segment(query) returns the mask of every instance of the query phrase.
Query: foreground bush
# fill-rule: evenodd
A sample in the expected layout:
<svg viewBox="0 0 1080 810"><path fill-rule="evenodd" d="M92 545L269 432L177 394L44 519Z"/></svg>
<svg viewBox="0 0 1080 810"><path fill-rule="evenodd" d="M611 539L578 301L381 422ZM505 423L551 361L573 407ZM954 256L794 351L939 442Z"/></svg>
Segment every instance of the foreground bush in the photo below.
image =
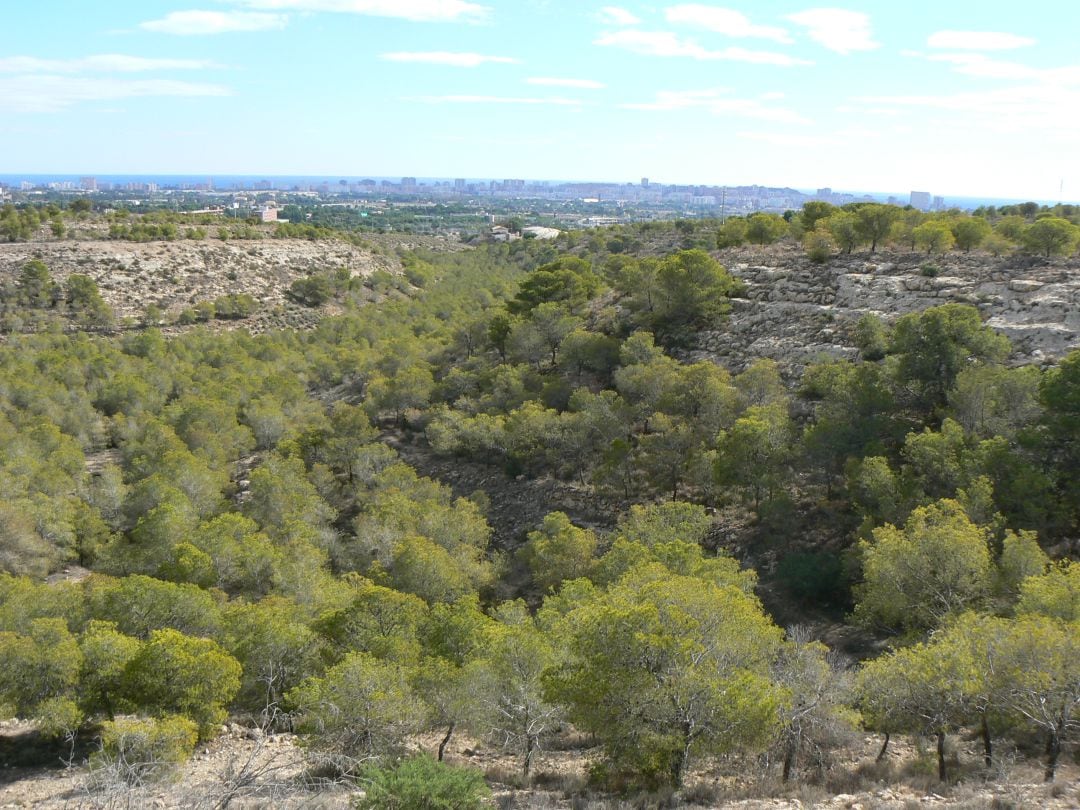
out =
<svg viewBox="0 0 1080 810"><path fill-rule="evenodd" d="M491 806L491 794L481 774L474 770L453 767L437 761L426 755L421 755L402 762L392 768L373 768L365 771L364 778L369 781L366 787L366 794L356 805L359 810L477 810Z"/></svg>
<svg viewBox="0 0 1080 810"><path fill-rule="evenodd" d="M105 785L120 783L134 786L162 780L175 775L178 769L191 755L198 738L198 727L191 719L177 716L168 716L160 719L144 718L127 718L103 723L101 738L101 750L92 756L90 766L96 782Z"/></svg>
<svg viewBox="0 0 1080 810"><path fill-rule="evenodd" d="M402 751L406 737L418 730L422 724L424 708L407 683L403 671L397 666L381 661L366 653L350 653L344 660L327 671L324 678L310 678L286 694L286 703L296 710L296 729L303 737L305 744L322 759L323 763L341 773L356 773L359 765L393 756Z"/></svg>

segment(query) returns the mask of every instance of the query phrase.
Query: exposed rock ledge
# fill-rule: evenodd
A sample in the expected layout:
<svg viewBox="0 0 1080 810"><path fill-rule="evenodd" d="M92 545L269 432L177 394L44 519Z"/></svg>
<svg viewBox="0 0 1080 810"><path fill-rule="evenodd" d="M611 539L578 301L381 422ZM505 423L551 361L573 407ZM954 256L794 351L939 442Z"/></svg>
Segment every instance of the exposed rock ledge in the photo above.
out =
<svg viewBox="0 0 1080 810"><path fill-rule="evenodd" d="M892 320L904 314L947 303L964 303L977 307L990 325L1013 341L1015 362L1052 363L1080 345L1080 265L1074 260L1041 260L1022 257L996 259L985 255L928 256L908 253L845 257L818 266L788 250L756 255L720 256L731 272L746 284L745 297L732 301L731 317L725 328L700 334L697 355L713 357L736 370L756 357L770 357L792 370L824 356L851 357L856 353L851 340L853 326L867 312Z"/></svg>

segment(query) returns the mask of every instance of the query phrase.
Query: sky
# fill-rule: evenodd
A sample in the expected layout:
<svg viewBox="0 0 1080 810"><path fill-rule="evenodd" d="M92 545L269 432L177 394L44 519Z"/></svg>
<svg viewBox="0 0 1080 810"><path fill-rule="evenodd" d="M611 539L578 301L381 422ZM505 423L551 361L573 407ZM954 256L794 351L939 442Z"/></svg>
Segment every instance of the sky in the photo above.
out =
<svg viewBox="0 0 1080 810"><path fill-rule="evenodd" d="M1080 2L1045 0L1032 4L994 0L914 0L814 4L814 0L732 0L726 3L541 0L40 0L6 4L0 42L0 173L393 176L548 179L724 185L748 184L905 193L916 188L940 195L1080 200Z"/></svg>

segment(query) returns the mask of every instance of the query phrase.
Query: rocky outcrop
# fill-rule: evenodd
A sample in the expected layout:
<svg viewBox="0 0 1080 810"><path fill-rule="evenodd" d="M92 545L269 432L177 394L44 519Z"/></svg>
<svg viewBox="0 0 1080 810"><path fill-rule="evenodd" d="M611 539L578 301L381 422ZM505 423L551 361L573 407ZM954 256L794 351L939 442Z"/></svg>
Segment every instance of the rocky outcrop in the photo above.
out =
<svg viewBox="0 0 1080 810"><path fill-rule="evenodd" d="M715 357L735 370L757 357L771 357L787 367L799 367L822 357L853 357L856 353L851 338L853 326L867 312L889 319L946 303L966 303L979 309L989 325L1013 341L1015 362L1052 363L1080 345L1080 265L1070 260L1047 261L1027 258L997 259L986 256L929 257L904 254L842 258L820 266L792 253L778 252L747 261L745 255L727 263L728 269L745 283L745 295L732 301L731 316L723 328L700 334L697 353Z"/></svg>
<svg viewBox="0 0 1080 810"><path fill-rule="evenodd" d="M55 280L62 283L73 272L90 276L98 285L102 296L119 318L140 317L148 304L156 304L172 316L197 301L211 301L221 295L243 293L253 296L264 313L286 302L286 292L293 281L317 271L346 268L352 275L366 277L381 269L396 274L402 270L397 251L413 249L444 250L462 249L461 244L428 237L409 236L395 237L372 234L364 247L337 240L272 239L221 241L216 239L143 242L92 240L58 240L0 244L0 280L13 280L27 261L36 257L44 262Z"/></svg>

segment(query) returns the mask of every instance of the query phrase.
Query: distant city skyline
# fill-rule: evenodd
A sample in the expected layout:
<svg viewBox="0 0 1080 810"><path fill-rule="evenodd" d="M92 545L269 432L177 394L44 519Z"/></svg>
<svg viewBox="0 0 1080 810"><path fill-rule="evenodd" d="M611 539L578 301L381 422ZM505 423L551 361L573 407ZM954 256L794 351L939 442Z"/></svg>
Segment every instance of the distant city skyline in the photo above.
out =
<svg viewBox="0 0 1080 810"><path fill-rule="evenodd" d="M510 179L506 178L438 176L434 177L367 174L343 175L220 174L215 176L199 173L162 174L54 173L0 173L0 189L23 190L50 188L69 191L130 190L216 192L311 190L325 186L330 192L345 191L356 192L362 183L372 183L371 192L393 188L398 191L423 193L438 190L448 195L466 194L481 187L515 184L512 188L526 191L546 187L556 188L567 186L624 189L629 187L656 192L662 189L685 188L717 191L750 188L782 190L789 189L812 199L828 199L832 194L840 202L869 198L902 206L909 204L924 210L940 210L951 207L970 209L983 205L1002 205L1029 202L1051 205L1068 200L993 195L975 196L940 194L934 192L867 189L799 188L786 184L778 186L758 184L669 183L644 177L637 180L578 180L530 178Z"/></svg>
<svg viewBox="0 0 1080 810"><path fill-rule="evenodd" d="M655 182L855 189L930 190L934 195L1067 201L1080 195L1080 60L1074 46L1080 7L1064 0L1045 0L1036 7L968 0L822 6L808 0L649 3L633 0L123 0L100 4L63 0L42 0L5 8L5 35L0 50L0 173L307 175L452 177L555 177L581 182L651 179Z"/></svg>

